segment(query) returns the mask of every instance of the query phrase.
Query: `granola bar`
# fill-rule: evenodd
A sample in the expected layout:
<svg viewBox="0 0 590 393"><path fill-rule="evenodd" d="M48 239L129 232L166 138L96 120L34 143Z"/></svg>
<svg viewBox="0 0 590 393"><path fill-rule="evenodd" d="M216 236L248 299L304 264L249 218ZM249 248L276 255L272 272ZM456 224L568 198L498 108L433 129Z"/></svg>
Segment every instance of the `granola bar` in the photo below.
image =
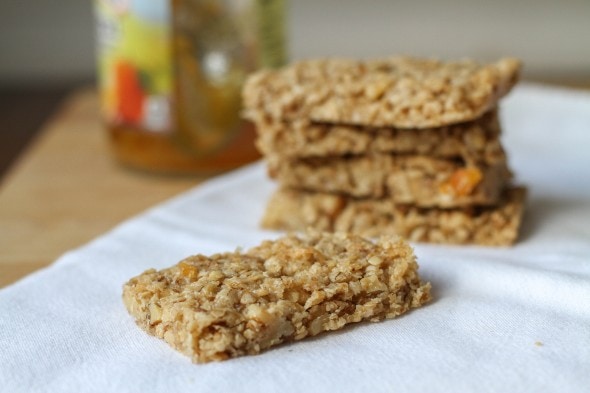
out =
<svg viewBox="0 0 590 393"><path fill-rule="evenodd" d="M430 297L430 284L421 282L417 271L418 267L412 250L404 241L386 236L375 243L355 235L310 233L303 237L289 236L273 241L266 241L249 251L217 254L208 257L201 255L192 256L172 267L159 271L151 269L127 282L122 289L124 304L139 326L151 334L163 339L174 348L191 357L194 362L217 361L243 355L256 354L263 350L286 341L297 340L326 331L339 329L349 323L364 321L377 321L397 316L428 301Z"/></svg>
<svg viewBox="0 0 590 393"><path fill-rule="evenodd" d="M451 209L425 209L412 206L397 205L390 199L357 199L340 195L321 193L313 193L283 188L278 190L271 198L262 221L262 226L269 229L294 230L303 230L308 227L326 231L344 231L372 237L384 235L399 235L411 241L456 244L475 244L493 246L508 246L516 241L524 209L526 189L522 187L514 187L506 190L502 202L496 207L471 207Z"/></svg>
<svg viewBox="0 0 590 393"><path fill-rule="evenodd" d="M317 122L354 124L377 127L419 128L437 127L473 120L480 117L495 106L500 98L508 93L517 81L521 62L511 58L502 59L492 64L484 65L468 60L447 63L435 60L399 57L381 60L363 61L340 59L326 59L302 61L282 69L259 71L248 79L243 90L243 98L246 117L257 118L261 113L272 118L285 120L308 119Z"/></svg>
<svg viewBox="0 0 590 393"><path fill-rule="evenodd" d="M399 156L384 154L374 154L365 156L305 159L289 161L277 156L267 157L269 175L279 181L282 186L320 192L342 193L355 197L365 197L378 198L388 196L394 203L414 204L424 207L452 207L470 205L489 205L497 203L505 186L510 179L511 175L505 161L492 166L480 165L467 165L459 160L438 159L424 156Z"/></svg>
<svg viewBox="0 0 590 393"><path fill-rule="evenodd" d="M287 158L305 158L309 157L355 155L372 153L416 154L444 158L459 157L469 163L482 162L488 164L494 164L505 160L505 154L500 142L500 127L497 111L492 110L480 118L470 122L434 128L416 129L405 129L386 127L377 128L340 124L312 123L305 119L294 120L289 122L274 120L266 116L254 119L258 135L256 145L263 154L270 155L274 154Z"/></svg>

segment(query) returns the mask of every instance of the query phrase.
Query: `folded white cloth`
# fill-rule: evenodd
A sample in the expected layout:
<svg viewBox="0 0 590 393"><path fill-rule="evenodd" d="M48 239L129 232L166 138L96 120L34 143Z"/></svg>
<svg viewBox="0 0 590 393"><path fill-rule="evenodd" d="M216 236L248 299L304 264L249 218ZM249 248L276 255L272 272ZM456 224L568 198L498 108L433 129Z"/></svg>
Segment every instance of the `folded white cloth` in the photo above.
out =
<svg viewBox="0 0 590 393"><path fill-rule="evenodd" d="M198 366L160 340L138 329L120 301L122 283L150 267L164 268L193 253L207 254L251 246L280 234L259 230L258 223L273 185L266 177L261 162L218 178L142 214L83 247L65 254L55 264L0 291L0 392L174 392L178 391L251 392L395 392L502 392L509 391L552 392L589 392L590 384L590 94L568 90L526 85L517 88L503 104L504 143L519 181L530 187L529 201L520 242L512 248L458 247L415 244L422 277L432 282L434 301L395 320L364 324L272 349L262 354Z"/></svg>

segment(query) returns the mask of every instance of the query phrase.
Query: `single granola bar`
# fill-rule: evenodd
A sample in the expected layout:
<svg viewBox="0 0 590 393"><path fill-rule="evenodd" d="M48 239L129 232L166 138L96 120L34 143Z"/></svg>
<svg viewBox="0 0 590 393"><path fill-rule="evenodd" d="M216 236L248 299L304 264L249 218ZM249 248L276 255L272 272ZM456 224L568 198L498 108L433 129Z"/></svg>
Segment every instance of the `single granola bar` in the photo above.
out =
<svg viewBox="0 0 590 393"><path fill-rule="evenodd" d="M269 176L279 181L282 186L320 192L341 193L356 197L380 198L386 196L396 203L413 204L424 207L452 207L470 205L489 205L497 203L505 186L512 177L505 161L492 166L480 165L467 165L459 160L438 159L424 156L399 156L384 154L374 154L365 156L305 159L289 161L277 156L267 156Z"/></svg>
<svg viewBox="0 0 590 393"><path fill-rule="evenodd" d="M495 106L500 98L509 92L517 81L520 65L518 60L506 58L492 64L482 65L469 60L445 63L435 60L399 57L369 61L360 61L340 59L326 59L302 61L282 69L259 71L248 79L243 90L245 117L256 118L262 113L272 118L285 120L308 119L317 122L341 123L380 127L417 128L438 127L473 120L480 117Z"/></svg>
<svg viewBox="0 0 590 393"><path fill-rule="evenodd" d="M412 206L398 206L389 199L357 199L335 194L313 193L289 189L279 189L270 199L261 226L270 229L293 230L303 230L309 227L325 231L344 231L371 237L386 235L399 235L411 241L456 244L475 244L493 246L510 246L516 241L524 209L526 190L523 186L506 189L503 199L499 205L494 207L471 207L451 209L425 209Z"/></svg>
<svg viewBox="0 0 590 393"><path fill-rule="evenodd" d="M488 164L494 164L505 160L505 154L500 142L500 127L497 111L492 110L480 118L470 122L434 128L416 129L405 129L385 127L377 128L341 124L313 123L303 119L289 121L277 121L265 116L255 119L258 136L256 142L258 148L264 155L279 155L285 158L306 158L310 157L355 155L373 153L415 154L443 158L452 158L459 157L469 163L482 162Z"/></svg>
<svg viewBox="0 0 590 393"><path fill-rule="evenodd" d="M355 235L310 233L303 237L289 236L273 241L266 241L249 251L190 257L170 268L159 271L152 269L130 280L123 288L123 302L140 327L169 343L174 348L191 357L195 363L222 360L242 355L253 354L286 341L297 340L326 331L339 329L349 323L364 321L376 321L397 316L430 300L430 284L420 282L414 254L408 244L396 238L384 237L375 243Z"/></svg>

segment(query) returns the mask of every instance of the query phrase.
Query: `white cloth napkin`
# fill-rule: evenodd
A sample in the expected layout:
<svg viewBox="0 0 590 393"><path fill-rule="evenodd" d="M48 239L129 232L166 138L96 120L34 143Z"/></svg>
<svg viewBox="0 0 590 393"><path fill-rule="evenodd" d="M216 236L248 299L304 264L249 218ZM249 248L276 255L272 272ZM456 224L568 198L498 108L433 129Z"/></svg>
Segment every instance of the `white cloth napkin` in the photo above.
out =
<svg viewBox="0 0 590 393"><path fill-rule="evenodd" d="M418 391L441 392L589 392L590 380L590 94L569 90L527 85L517 88L503 104L504 142L519 181L529 186L530 194L520 242L514 248L457 247L415 244L423 278L432 282L434 301L395 320L360 324L338 331L272 349L258 356L244 357L219 363L196 365L164 343L138 329L121 302L121 284L149 267L164 268L195 252L206 254L253 246L263 239L280 235L260 230L258 224L266 200L275 185L266 179L263 165L258 163L214 180L142 214L83 247L65 254L55 264L0 291L0 392L175 392L179 391L220 392L403 392Z"/></svg>

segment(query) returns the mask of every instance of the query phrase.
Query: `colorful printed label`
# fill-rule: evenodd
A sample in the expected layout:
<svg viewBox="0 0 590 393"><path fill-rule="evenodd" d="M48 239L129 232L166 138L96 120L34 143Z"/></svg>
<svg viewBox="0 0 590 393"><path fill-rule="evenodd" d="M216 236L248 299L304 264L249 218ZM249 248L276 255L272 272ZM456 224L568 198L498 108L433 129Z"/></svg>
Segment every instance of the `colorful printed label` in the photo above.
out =
<svg viewBox="0 0 590 393"><path fill-rule="evenodd" d="M95 0L95 8L97 23L97 31L99 78L103 116L110 125L128 125L156 132L169 131L171 124L171 100L173 85L171 37L170 18L170 6L168 0Z"/></svg>

